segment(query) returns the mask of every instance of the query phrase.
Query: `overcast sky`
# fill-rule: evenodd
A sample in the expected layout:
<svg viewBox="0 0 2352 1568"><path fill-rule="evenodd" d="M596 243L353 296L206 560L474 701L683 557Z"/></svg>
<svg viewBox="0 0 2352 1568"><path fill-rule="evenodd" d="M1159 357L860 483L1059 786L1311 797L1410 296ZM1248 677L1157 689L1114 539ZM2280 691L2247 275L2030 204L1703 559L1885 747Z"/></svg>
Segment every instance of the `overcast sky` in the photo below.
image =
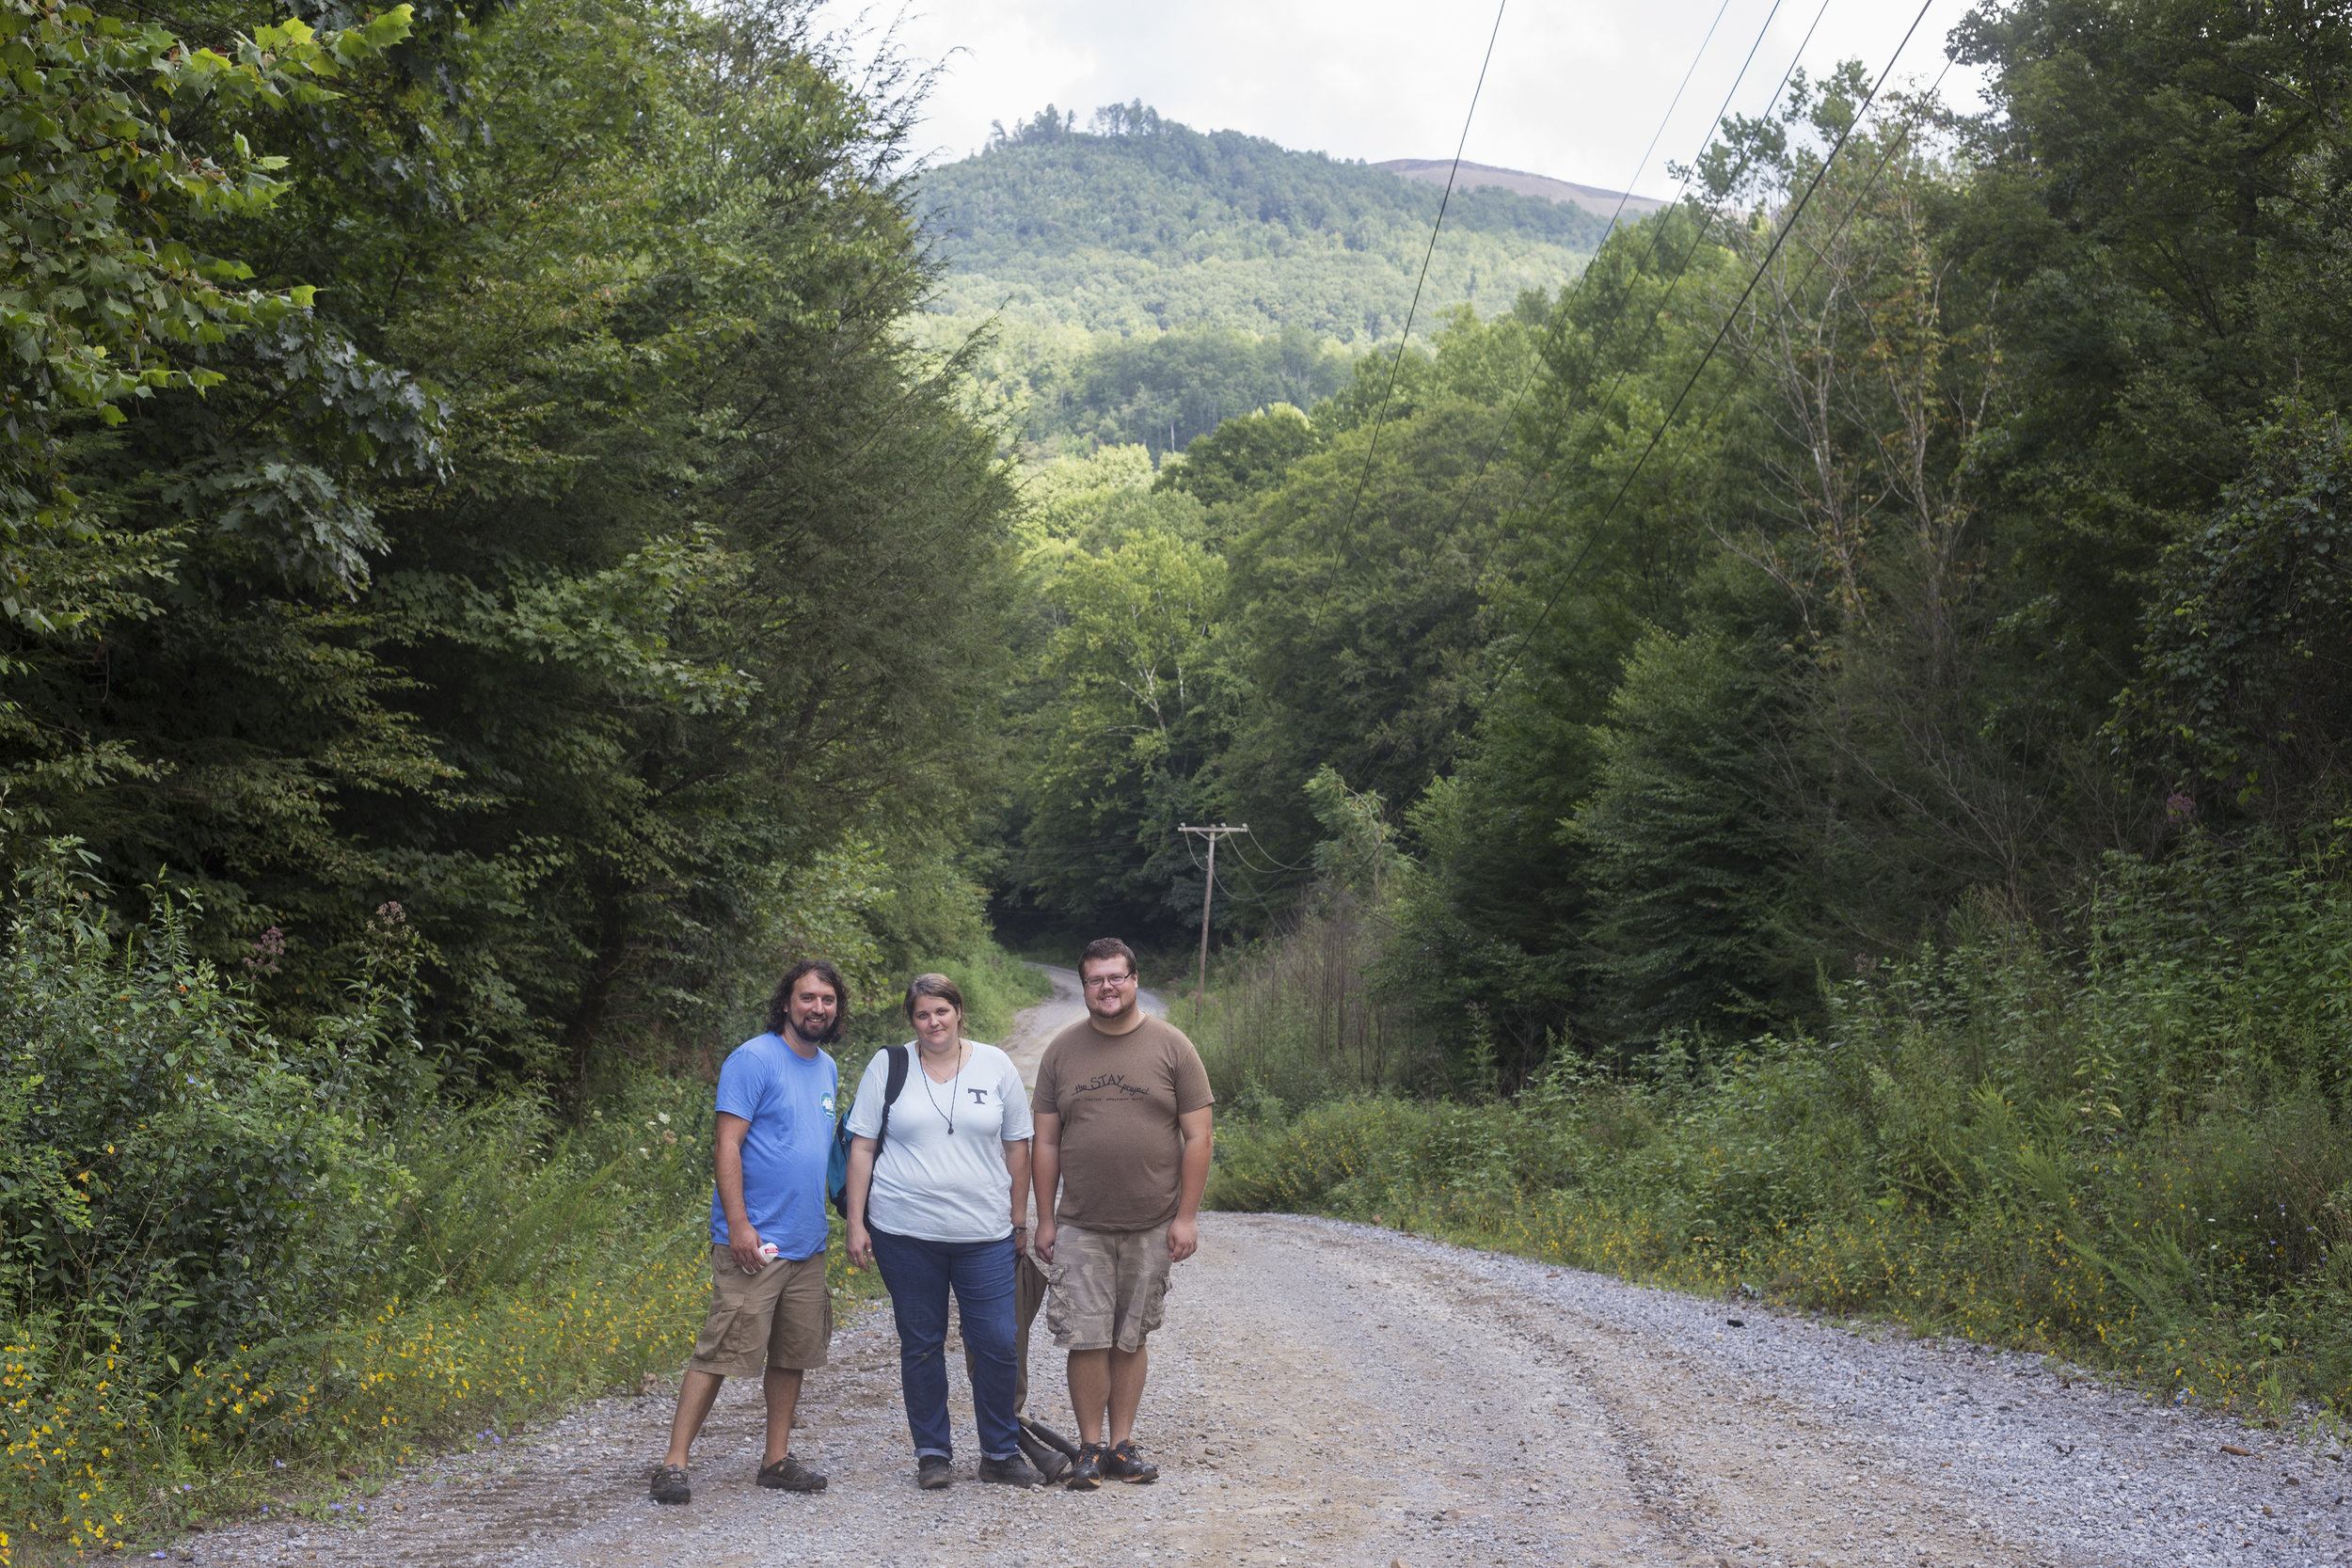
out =
<svg viewBox="0 0 2352 1568"><path fill-rule="evenodd" d="M928 136L942 160L975 151L997 119L1010 125L1050 102L1086 117L1101 103L1139 100L1200 130L1234 128L1293 147L1369 161L1452 157L1496 11L1486 0L1195 0L1144 5L1118 0L913 0L898 29L909 52L947 68L931 100ZM1774 0L1510 0L1464 156L1470 160L1659 197L1673 194L1663 165L1692 158L1732 84ZM1854 55L1880 71L1916 12L1916 0L1782 1L1732 103L1752 114L1764 106L1818 13L1821 19L1803 61L1811 70ZM1942 68L1945 38L1971 0L1934 0L1897 69L1897 79L1931 80ZM885 23L898 11L889 1L827 0L829 21ZM1653 156L1641 158L1694 55L1700 63ZM1956 68L1943 88L1956 105L1976 108L1979 81Z"/></svg>

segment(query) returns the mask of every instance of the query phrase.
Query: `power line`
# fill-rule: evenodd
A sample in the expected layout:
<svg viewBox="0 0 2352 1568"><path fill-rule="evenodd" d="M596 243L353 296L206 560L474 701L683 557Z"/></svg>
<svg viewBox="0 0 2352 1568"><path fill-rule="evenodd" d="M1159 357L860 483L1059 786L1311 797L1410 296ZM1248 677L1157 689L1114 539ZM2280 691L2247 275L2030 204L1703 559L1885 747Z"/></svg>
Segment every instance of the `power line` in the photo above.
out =
<svg viewBox="0 0 2352 1568"><path fill-rule="evenodd" d="M1242 856L1244 865L1262 876L1272 876L1284 872L1295 873L1313 869L1311 864L1294 864L1282 861L1269 850L1251 833L1248 838L1271 863L1275 869L1271 870L1257 867L1248 860L1240 844L1236 844L1236 854Z"/></svg>
<svg viewBox="0 0 2352 1568"><path fill-rule="evenodd" d="M1777 233L1758 267L1658 426L1600 519L1588 533L1584 543L1527 634L1523 636L1495 683L1498 690L1515 671L1527 649L1594 548L1687 399L1780 251L1854 132L1863 121L1934 0L1926 0L1885 69L1836 142ZM1565 480L1553 499L1566 486Z"/></svg>
<svg viewBox="0 0 2352 1568"><path fill-rule="evenodd" d="M1916 125L1916 119L1907 121L1883 150L1849 206L1829 230L1829 241L1836 241L1876 188L1879 180L1897 153L1906 145ZM1704 432L1736 393L1738 382L1725 385L1695 426L1698 431ZM1813 255L1790 293L1801 295L1820 264L1826 246ZM1924 96L1925 101L1932 101L1953 63L1948 60Z"/></svg>
<svg viewBox="0 0 2352 1568"><path fill-rule="evenodd" d="M1631 186L1639 181L1643 170L1646 168L1683 94L1687 89L1730 4L1730 0L1724 1L1686 71L1685 74L1663 114L1650 142L1618 194L1619 199L1601 239L1596 246L1596 256L1611 236L1630 197ZM1748 58L1751 62L1755 53L1779 7L1781 0L1775 0L1773 5L1758 33L1756 42L1752 45ZM1740 80L1744 77L1746 67L1744 62L1740 72L1735 78L1732 90L1736 91ZM1718 124L1723 112L1719 108ZM1725 103L1727 108L1729 96L1727 92Z"/></svg>
<svg viewBox="0 0 2352 1568"><path fill-rule="evenodd" d="M1631 184L1638 182L1641 171L1646 167L1698 66L1729 8L1730 0L1724 0L1718 11L1661 118L1649 144L1618 193L1618 201L1594 251L1593 261L1597 261L1616 228L1629 199ZM1700 149L1700 156L1704 155L1707 146L1711 144L1728 110L1730 102L1751 65L1784 0L1774 1L1757 33L1716 116L1710 122L1708 136ZM1488 445L1473 475L1472 484L1483 476L1508 437L1508 418L1535 378L1538 366L1531 365L1505 406L1505 426ZM1559 304L1562 309L1581 290L1591 274L1592 264L1588 264L1567 287ZM1644 265L1654 252L1659 235L1663 230L1661 225L1653 227L1649 248L1645 252ZM1343 537L1352 525L1357 504L1352 501L1347 519L1342 530ZM1687 179L1666 210L1679 203L1690 183ZM1793 71L1795 60L1800 58L1812 35L1810 27L1804 41L1801 43L1791 66ZM1780 87L1775 89L1772 102L1777 102L1779 92L1785 89L1788 78L1785 72ZM1816 28L1830 0L1822 0L1822 5L1815 19ZM1456 523L1462 511L1468 508L1467 493L1456 511ZM1398 364L1407 344L1401 341L1398 355ZM1388 399L1384 395L1381 416L1384 421ZM1392 393L1396 376L1393 369L1389 390ZM1368 475L1373 453L1368 451L1366 466ZM1356 499L1360 499L1363 484L1360 480ZM1433 230L1432 243L1434 247L1436 235ZM1375 445L1378 434L1375 427Z"/></svg>
<svg viewBox="0 0 2352 1568"><path fill-rule="evenodd" d="M1694 174L1697 163L1713 143L1729 111L1731 101L1755 57L1783 1L1774 0L1715 117L1711 121L1708 135L1692 160L1692 168ZM1472 483L1483 477L1495 456L1509 438L1509 417L1536 379L1540 369L1540 360L1531 365L1504 409L1505 422L1485 452L1473 475ZM1830 0L1822 0L1812 23L1791 57L1789 65L1764 108L1764 113L1770 114L1801 64L1805 51L1826 11ZM1687 270L1691 260L1707 234L1708 223L1703 221L1697 225L1692 242L1667 290L1653 310L1649 330L1655 330ZM1632 270L1637 277L1655 255L1665 228L1662 221L1652 222L1648 244ZM1555 312L1565 311L1566 306L1581 290L1601 254L1601 247L1597 246L1593 260L1565 292ZM1680 183L1675 199L1656 216L1662 220L1664 214L1679 205L1692 187L1692 179L1687 176ZM1649 156L1662 134L1666 120L1661 119L1660 129L1644 156L1642 166L1645 166ZM1469 498L1467 492L1456 509L1455 523L1468 506ZM1616 381L1612 383L1609 391L1612 395L1629 372L1621 370ZM1685 87L1699 61L1695 55L1683 82ZM1748 160L1744 158L1733 176L1735 180L1745 171ZM1605 232L1600 245L1604 247L1616 221L1613 215L1611 230ZM1624 199L1622 192L1618 211L1623 211ZM1671 117L1674 105L1670 103L1666 116ZM1707 43L1703 40L1700 51L1703 55ZM1622 305L1619 313L1620 319L1625 311ZM1710 27L1708 37L1710 40L1714 29ZM1724 13L1719 10L1717 23ZM1681 95L1678 88L1676 100Z"/></svg>
<svg viewBox="0 0 2352 1568"><path fill-rule="evenodd" d="M1618 199L1594 252L1593 261L1597 262L1615 230L1630 198L1631 188L1649 163L1696 71L1729 8L1730 0L1724 1L1696 51L1644 151L1618 192ZM1502 423L1486 448L1469 483L1465 484L1451 525L1457 528L1470 504L1472 491L1510 437L1510 418L1541 372L1540 356L1532 361L1504 407ZM1710 119L1708 133L1692 161L1692 172L1722 130L1733 101L1754 63L1785 0L1772 1L1714 116ZM1826 11L1830 0L1823 0L1762 112L1769 115L1788 85ZM1590 262L1565 288L1554 309L1561 313L1590 279L1594 262ZM1662 221L1653 222L1647 245L1634 269L1638 276L1655 254L1665 227ZM1650 330L1654 330L1670 302L1682 273L1678 271L1667 293L1655 309ZM1275 856L1252 833L1251 838L1274 863L1287 872L1302 872L1311 868L1292 864ZM1679 205L1691 188L1693 177L1687 174L1661 215ZM1689 259L1705 237L1706 224L1701 223L1690 253L1684 258L1683 270L1687 270ZM1343 543L1351 528L1357 502L1353 501L1340 535ZM1368 450L1364 473L1368 475L1374 454ZM1365 484L1360 478L1355 500L1359 500ZM1629 306L1630 293L1619 310L1620 317ZM1271 875L1251 864L1250 868L1262 875ZM1385 420L1387 398L1383 398L1382 414ZM1745 159L1734 178L1747 167ZM1399 362L1406 344L1400 342ZM1396 376L1392 369L1391 391ZM1437 238L1433 230L1432 245Z"/></svg>
<svg viewBox="0 0 2352 1568"><path fill-rule="evenodd" d="M1707 212L1695 225L1691 244L1668 282L1666 290L1652 310L1650 323L1635 348L1636 352L1646 343L1648 335L1661 324L1676 293L1688 275L1691 261L1707 238L1715 214ZM1804 53L1826 12L1829 0L1823 0L1764 110L1769 116L1803 62ZM1633 269L1636 281L1656 253L1664 232L1664 224L1653 224L1649 245ZM1691 166L1694 176L1699 158L1704 157L1727 114L1731 95L1727 92L1724 103L1711 128L1708 138ZM1599 401L1605 403L1632 372L1629 367L1621 369ZM1743 157L1730 178L1735 182L1745 172L1753 159L1752 155ZM1760 45L1764 34L1777 11L1780 0L1775 0L1772 12L1767 15L1764 29L1759 29L1756 45ZM1686 177L1677 193L1677 205L1690 190L1692 181ZM1748 61L1753 61L1756 46L1752 46ZM1533 371L1522 388L1533 383ZM1743 63L1741 78L1747 67Z"/></svg>
<svg viewBox="0 0 2352 1568"><path fill-rule="evenodd" d="M1408 341L1467 143L1468 137L1508 0L1500 0L1487 45L1432 230L1389 379L1367 448L1365 462L1341 533L1343 538L1350 530L1368 481Z"/></svg>
<svg viewBox="0 0 2352 1568"><path fill-rule="evenodd" d="M1704 157L1708 147L1712 145L1729 111L1730 103L1757 53L1784 0L1774 0L1757 33L1716 115L1711 121L1708 136L1693 158L1692 166L1694 173L1698 159ZM1473 484L1482 478L1509 437L1509 418L1537 377L1540 368L1539 360L1530 365L1504 408L1504 423L1482 456L1471 481ZM1623 213L1628 192L1621 192L1618 206L1586 266L1568 286L1555 308L1555 314L1564 311L1570 301L1581 293L1614 230L1618 214ZM1680 98L1715 31L1711 24L1708 35L1688 69L1684 79L1635 171L1636 180L1642 167L1645 167ZM1830 0L1822 0L1812 24L1791 57L1790 63L1763 111L1768 114L1786 89L1826 10ZM1673 293L1706 231L1706 225L1702 222L1690 251L1653 314L1653 330L1672 298ZM1638 276L1655 254L1665 227L1662 221L1652 223L1648 245L1632 270ZM1675 199L1656 215L1661 218L1679 205L1691 187L1692 180L1687 176L1679 185ZM1467 491L1457 507L1454 520L1457 524L1469 502ZM1719 24L1730 0L1725 0L1724 9L1720 9L1715 20ZM1743 160L1740 169L1734 173L1743 172L1747 163ZM1628 180L1629 192L1633 180ZM1626 372L1620 372L1620 382Z"/></svg>

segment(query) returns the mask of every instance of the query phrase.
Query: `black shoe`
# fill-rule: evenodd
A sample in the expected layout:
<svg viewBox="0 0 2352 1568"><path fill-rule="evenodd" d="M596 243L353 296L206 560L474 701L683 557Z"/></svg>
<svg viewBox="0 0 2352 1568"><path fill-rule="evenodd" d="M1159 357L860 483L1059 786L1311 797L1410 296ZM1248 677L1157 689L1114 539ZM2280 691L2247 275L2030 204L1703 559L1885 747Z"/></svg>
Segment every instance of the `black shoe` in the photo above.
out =
<svg viewBox="0 0 2352 1568"><path fill-rule="evenodd" d="M803 1466L795 1456L787 1454L785 1458L764 1467L757 1473L756 1482L760 1487L804 1493L812 1493L824 1490L828 1481L827 1475Z"/></svg>
<svg viewBox="0 0 2352 1568"><path fill-rule="evenodd" d="M1098 1488L1104 1476L1104 1462L1108 1452L1105 1445L1089 1443L1081 1445L1079 1456L1073 1465L1065 1484L1071 1491L1090 1491Z"/></svg>
<svg viewBox="0 0 2352 1568"><path fill-rule="evenodd" d="M691 1494L687 1470L677 1466L665 1465L655 1468L650 1477L650 1497L659 1504L685 1504L691 1502Z"/></svg>
<svg viewBox="0 0 2352 1568"><path fill-rule="evenodd" d="M1040 1473L1044 1483L1050 1485L1059 1482L1072 1467L1069 1458L1024 1430L1017 1439L1021 1450Z"/></svg>
<svg viewBox="0 0 2352 1568"><path fill-rule="evenodd" d="M947 1488L953 1482L951 1461L946 1456L932 1454L918 1455L916 1483L921 1489L939 1490Z"/></svg>
<svg viewBox="0 0 2352 1568"><path fill-rule="evenodd" d="M1137 1484L1155 1482L1160 1473L1157 1466L1141 1458L1131 1438L1108 1447L1101 1465L1101 1472L1106 1478Z"/></svg>
<svg viewBox="0 0 2352 1568"><path fill-rule="evenodd" d="M1043 1484L1044 1477L1019 1455L1004 1459L982 1458L977 1465L977 1479L982 1481L1031 1488Z"/></svg>

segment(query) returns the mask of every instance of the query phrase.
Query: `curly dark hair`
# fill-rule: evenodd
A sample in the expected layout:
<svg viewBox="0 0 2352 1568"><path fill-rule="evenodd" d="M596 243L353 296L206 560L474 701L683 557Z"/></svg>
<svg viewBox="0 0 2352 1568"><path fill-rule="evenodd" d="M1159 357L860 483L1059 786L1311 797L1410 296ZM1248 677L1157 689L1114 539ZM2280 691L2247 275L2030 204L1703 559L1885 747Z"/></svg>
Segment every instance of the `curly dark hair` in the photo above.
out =
<svg viewBox="0 0 2352 1568"><path fill-rule="evenodd" d="M811 1043L825 1044L838 1037L850 1014L850 993L837 968L832 962L819 958L809 958L798 962L787 971L768 1001L768 1031L781 1036L790 1020L790 1000L799 981L814 974L833 990L838 1004L833 1025L823 1037Z"/></svg>

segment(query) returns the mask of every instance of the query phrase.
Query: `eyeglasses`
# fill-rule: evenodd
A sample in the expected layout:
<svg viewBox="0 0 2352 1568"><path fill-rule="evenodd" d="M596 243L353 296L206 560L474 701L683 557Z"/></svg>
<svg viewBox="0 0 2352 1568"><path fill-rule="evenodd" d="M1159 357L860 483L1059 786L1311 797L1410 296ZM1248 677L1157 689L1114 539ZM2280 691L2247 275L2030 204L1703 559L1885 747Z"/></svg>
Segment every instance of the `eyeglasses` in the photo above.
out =
<svg viewBox="0 0 2352 1568"><path fill-rule="evenodd" d="M1086 979L1083 983L1087 990L1114 990L1133 983L1136 977L1133 974L1117 975L1100 976Z"/></svg>

